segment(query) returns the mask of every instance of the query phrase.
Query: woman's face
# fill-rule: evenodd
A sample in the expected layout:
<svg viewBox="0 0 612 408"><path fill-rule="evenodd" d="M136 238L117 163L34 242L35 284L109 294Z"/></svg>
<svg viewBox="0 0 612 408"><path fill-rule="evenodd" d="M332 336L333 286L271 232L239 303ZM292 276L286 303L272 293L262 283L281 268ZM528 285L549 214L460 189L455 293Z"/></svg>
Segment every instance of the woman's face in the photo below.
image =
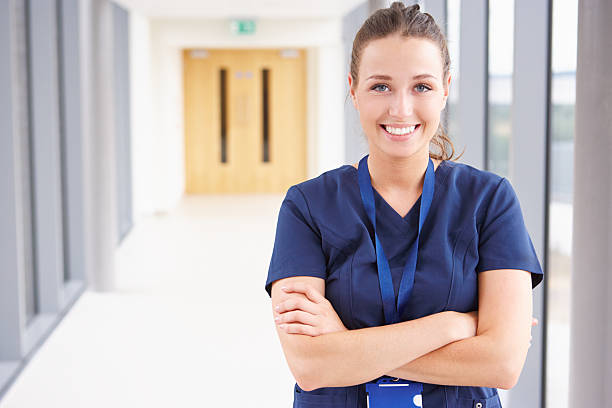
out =
<svg viewBox="0 0 612 408"><path fill-rule="evenodd" d="M402 37L398 34L371 41L363 50L358 73L358 84L353 83L350 73L348 79L354 106L358 110L362 127L368 139L370 152L396 157L409 157L416 153L429 154L429 144L437 129L440 121L440 114L446 103L450 78L444 84L442 60L438 46L428 39Z"/></svg>

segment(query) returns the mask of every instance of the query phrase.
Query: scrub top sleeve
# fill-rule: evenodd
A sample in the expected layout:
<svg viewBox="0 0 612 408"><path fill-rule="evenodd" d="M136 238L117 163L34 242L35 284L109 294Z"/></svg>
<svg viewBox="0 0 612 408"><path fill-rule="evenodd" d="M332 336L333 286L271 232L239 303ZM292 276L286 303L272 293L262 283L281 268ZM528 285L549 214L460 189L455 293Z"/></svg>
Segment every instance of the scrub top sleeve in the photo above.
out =
<svg viewBox="0 0 612 408"><path fill-rule="evenodd" d="M275 240L265 288L269 296L271 296L271 286L273 282L279 279L296 276L311 276L326 279L326 262L322 247L321 236L311 217L308 205L302 192L297 186L293 186L288 191L279 211Z"/></svg>
<svg viewBox="0 0 612 408"><path fill-rule="evenodd" d="M479 241L479 261L476 268L477 272L500 269L518 269L531 272L532 288L536 287L543 279L543 272L524 222L523 217L518 199L511 185L504 177L493 194L484 216L480 230Z"/></svg>

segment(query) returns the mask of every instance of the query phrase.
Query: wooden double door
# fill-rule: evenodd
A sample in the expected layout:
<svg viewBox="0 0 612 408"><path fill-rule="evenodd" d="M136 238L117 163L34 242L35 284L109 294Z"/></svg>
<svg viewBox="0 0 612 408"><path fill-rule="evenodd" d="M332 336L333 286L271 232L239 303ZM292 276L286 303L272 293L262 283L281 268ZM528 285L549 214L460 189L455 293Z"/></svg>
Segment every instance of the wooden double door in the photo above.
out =
<svg viewBox="0 0 612 408"><path fill-rule="evenodd" d="M186 193L212 193L285 192L289 186L306 179L306 79L305 54L303 50L234 50L208 49L208 50L183 50L185 135Z"/></svg>

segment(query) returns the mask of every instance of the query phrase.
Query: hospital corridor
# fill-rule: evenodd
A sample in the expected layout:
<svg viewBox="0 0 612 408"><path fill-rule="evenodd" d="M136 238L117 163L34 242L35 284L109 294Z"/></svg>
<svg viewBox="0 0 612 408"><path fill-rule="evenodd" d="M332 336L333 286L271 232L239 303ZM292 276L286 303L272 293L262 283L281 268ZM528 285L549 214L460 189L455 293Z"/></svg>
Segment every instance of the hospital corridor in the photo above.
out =
<svg viewBox="0 0 612 408"><path fill-rule="evenodd" d="M272 312L262 282L272 248L277 213L282 196L275 195L237 197L187 197L171 212L143 220L130 234L117 253L117 288L111 293L85 292L31 360L11 389L0 402L0 407L160 407L247 406L258 407L281 406L291 396L292 382L271 319ZM257 391L271 382L288 391L265 396Z"/></svg>
<svg viewBox="0 0 612 408"><path fill-rule="evenodd" d="M483 335L458 358L431 365L450 373L413 372L410 402L419 408L612 408L612 306L611 119L612 3L608 0L247 0L0 0L0 408L137 408L141 407L366 408L376 375L379 379L416 361L414 356L396 364L385 360L413 348L411 333L397 332L396 350L368 347L382 354L347 353L347 341L387 330L394 321L406 328L443 316L470 316L470 336L446 341L446 346ZM314 319L304 301L283 317L308 319L333 333L344 330L341 352L318 359L307 346L291 349L271 303L285 293L265 291L280 281L318 283L319 304L337 308ZM480 271L532 272L531 289L522 273L522 307L504 307L520 298L507 288L486 291ZM477 308L488 298L498 308L488 319L508 331L478 332ZM521 336L519 314L527 315L528 294L536 324ZM427 335L428 354L446 347ZM447 320L427 332L447 336ZM503 360L510 363L501 375L491 369Z"/></svg>

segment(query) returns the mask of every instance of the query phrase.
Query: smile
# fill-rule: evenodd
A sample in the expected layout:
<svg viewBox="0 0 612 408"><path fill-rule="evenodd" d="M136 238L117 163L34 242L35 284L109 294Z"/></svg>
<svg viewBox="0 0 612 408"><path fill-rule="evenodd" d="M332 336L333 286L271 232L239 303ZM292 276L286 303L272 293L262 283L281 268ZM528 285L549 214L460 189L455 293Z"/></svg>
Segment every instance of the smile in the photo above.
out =
<svg viewBox="0 0 612 408"><path fill-rule="evenodd" d="M385 125L379 125L392 140L404 140L413 134L420 126L420 123L415 125L399 128L393 127Z"/></svg>

